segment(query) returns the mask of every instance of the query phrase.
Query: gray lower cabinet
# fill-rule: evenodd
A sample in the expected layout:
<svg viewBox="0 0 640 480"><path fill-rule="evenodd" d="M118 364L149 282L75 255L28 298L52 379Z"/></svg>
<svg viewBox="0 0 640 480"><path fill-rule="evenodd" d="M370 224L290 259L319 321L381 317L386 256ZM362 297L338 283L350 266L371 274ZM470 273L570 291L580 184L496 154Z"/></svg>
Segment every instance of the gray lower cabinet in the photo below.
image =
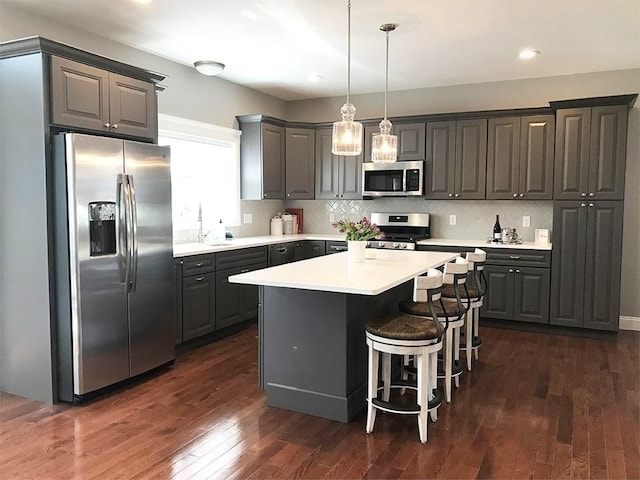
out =
<svg viewBox="0 0 640 480"><path fill-rule="evenodd" d="M488 286L481 310L481 316L490 318L538 323L549 323L550 280L550 252L543 251L525 250L491 249L487 254L487 259L485 267L485 274Z"/></svg>
<svg viewBox="0 0 640 480"><path fill-rule="evenodd" d="M299 128L285 128L285 135L286 195L286 199L313 199L315 194L315 129Z"/></svg>
<svg viewBox="0 0 640 480"><path fill-rule="evenodd" d="M326 242L323 240L304 240L306 241L295 242L295 261L302 260L312 258L325 255L326 249Z"/></svg>
<svg viewBox="0 0 640 480"><path fill-rule="evenodd" d="M295 261L296 251L296 242L289 242L285 243L270 245L268 251L268 267L274 266L281 265Z"/></svg>
<svg viewBox="0 0 640 480"><path fill-rule="evenodd" d="M553 189L553 161L555 126L555 120L553 115L494 118L488 120L487 169L487 199L514 199L547 200L552 199Z"/></svg>
<svg viewBox="0 0 640 480"><path fill-rule="evenodd" d="M180 341L187 341L215 331L215 278L214 274L215 264L215 254L205 254L189 256L180 260L181 270L181 279L179 283L181 291L181 297L178 303L181 307L179 311L178 327L180 331L178 335Z"/></svg>
<svg viewBox="0 0 640 480"><path fill-rule="evenodd" d="M487 119L471 119L454 121L426 122L426 149L424 190L426 199L484 199L486 191L487 128Z"/></svg>
<svg viewBox="0 0 640 480"><path fill-rule="evenodd" d="M125 76L64 58L51 56L51 81L52 123L58 125L153 139L157 136L157 112L155 88L154 84Z"/></svg>
<svg viewBox="0 0 640 480"><path fill-rule="evenodd" d="M228 283L228 276L260 269L267 267L267 247L254 247L240 250L218 253L216 259L217 270L215 274L216 292L216 300L215 321L216 329L222 329L257 317L259 300L259 286Z"/></svg>
<svg viewBox="0 0 640 480"><path fill-rule="evenodd" d="M315 181L316 185L315 194L315 199L341 199L345 200L362 199L362 170L363 154L356 156L338 156L333 154L331 150L332 140L332 129L328 128L316 129L316 137L315 146L316 150L315 159L315 166L316 170Z"/></svg>
<svg viewBox="0 0 640 480"><path fill-rule="evenodd" d="M552 266L552 288L553 289L550 324L613 331L618 331L621 267L623 201L562 201L554 203L553 234L554 256Z"/></svg>

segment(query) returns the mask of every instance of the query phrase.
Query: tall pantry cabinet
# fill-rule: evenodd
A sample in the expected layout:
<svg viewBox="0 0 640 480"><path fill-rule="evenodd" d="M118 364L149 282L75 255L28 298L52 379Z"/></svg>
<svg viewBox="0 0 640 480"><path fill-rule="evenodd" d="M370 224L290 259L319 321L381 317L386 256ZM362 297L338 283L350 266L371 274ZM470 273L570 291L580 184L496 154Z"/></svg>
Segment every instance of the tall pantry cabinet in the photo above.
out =
<svg viewBox="0 0 640 480"><path fill-rule="evenodd" d="M556 122L554 188L551 324L614 331L618 330L622 252L622 229L628 114L638 95L621 95L591 99L550 102L552 107L557 109Z"/></svg>

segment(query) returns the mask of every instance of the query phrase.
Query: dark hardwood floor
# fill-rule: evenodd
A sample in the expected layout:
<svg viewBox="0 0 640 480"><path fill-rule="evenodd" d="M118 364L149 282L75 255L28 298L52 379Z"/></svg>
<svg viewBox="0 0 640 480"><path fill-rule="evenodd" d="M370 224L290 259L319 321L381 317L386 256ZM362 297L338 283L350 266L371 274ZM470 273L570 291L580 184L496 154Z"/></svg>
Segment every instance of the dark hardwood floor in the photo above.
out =
<svg viewBox="0 0 640 480"><path fill-rule="evenodd" d="M257 328L251 327L227 338L179 355L173 367L138 384L80 406L48 405L0 393L0 479L103 479L390 478L591 478L640 479L640 333L621 331L613 341L482 327L483 348L472 372L463 374L460 389L454 391L454 403L441 406L437 423L429 422L428 444L419 444L416 418L379 413L373 434L365 434L363 413L348 425L265 406L265 395L257 387Z"/></svg>

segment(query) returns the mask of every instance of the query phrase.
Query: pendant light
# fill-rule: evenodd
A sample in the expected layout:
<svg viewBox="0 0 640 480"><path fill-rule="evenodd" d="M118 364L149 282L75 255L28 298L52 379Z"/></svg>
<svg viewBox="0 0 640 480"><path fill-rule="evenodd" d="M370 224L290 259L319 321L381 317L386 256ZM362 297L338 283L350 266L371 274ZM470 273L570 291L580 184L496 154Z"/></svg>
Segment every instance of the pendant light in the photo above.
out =
<svg viewBox="0 0 640 480"><path fill-rule="evenodd" d="M347 92L346 103L339 109L343 120L333 123L332 142L332 153L336 155L353 156L359 155L362 150L363 127L361 123L354 121L356 110L354 106L350 102L350 60L351 58L350 49L351 4L348 0L348 57Z"/></svg>
<svg viewBox="0 0 640 480"><path fill-rule="evenodd" d="M387 104L388 82L389 34L389 32L395 30L397 24L384 24L379 28L386 33L386 55L385 78L384 109L384 119L379 123L380 133L373 136L372 141L372 162L377 163L394 163L397 159L397 136L391 134L392 123L387 118Z"/></svg>

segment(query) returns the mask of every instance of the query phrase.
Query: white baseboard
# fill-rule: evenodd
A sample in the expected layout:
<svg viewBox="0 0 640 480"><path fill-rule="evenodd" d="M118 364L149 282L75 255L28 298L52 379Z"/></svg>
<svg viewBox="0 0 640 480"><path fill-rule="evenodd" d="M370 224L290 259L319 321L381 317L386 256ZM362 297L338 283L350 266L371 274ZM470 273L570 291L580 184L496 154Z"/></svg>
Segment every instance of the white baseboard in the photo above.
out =
<svg viewBox="0 0 640 480"><path fill-rule="evenodd" d="M640 317L620 316L619 319L619 330L625 330L640 331Z"/></svg>

